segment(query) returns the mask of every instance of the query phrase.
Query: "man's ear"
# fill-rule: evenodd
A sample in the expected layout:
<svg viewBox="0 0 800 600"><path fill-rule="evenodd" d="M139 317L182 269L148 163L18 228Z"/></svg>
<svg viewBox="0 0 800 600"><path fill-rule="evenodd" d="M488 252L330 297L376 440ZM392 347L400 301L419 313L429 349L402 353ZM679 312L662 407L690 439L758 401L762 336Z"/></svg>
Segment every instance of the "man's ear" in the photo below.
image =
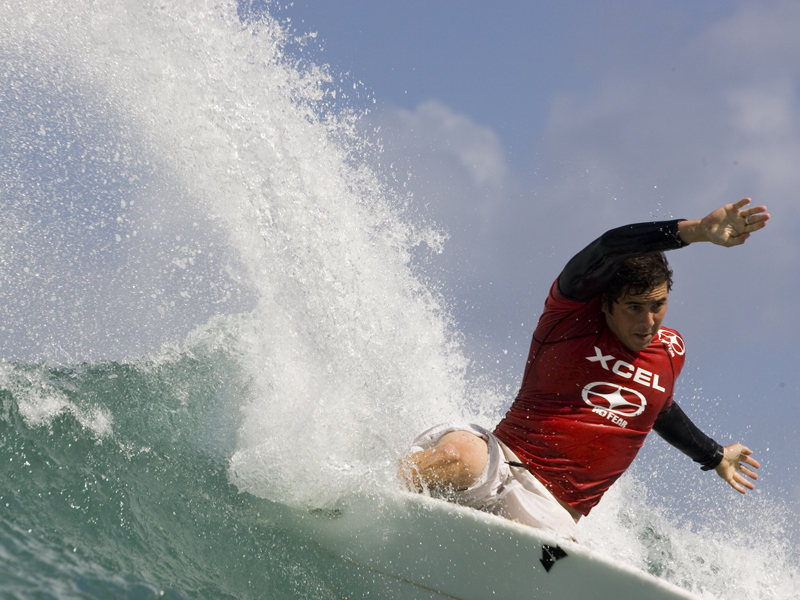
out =
<svg viewBox="0 0 800 600"><path fill-rule="evenodd" d="M613 305L609 305L607 299L604 295L601 300L601 310L604 314L609 315L613 314Z"/></svg>

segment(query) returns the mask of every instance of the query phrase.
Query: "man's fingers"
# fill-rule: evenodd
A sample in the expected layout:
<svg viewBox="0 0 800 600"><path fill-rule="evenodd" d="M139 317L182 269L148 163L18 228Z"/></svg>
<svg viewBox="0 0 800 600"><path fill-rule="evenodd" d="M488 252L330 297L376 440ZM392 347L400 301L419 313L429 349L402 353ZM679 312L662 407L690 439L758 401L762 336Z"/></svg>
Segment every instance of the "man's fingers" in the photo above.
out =
<svg viewBox="0 0 800 600"><path fill-rule="evenodd" d="M744 219L744 229L743 233L748 233L760 230L765 227L770 216L766 211L766 206L750 207L741 211L742 207L749 203L749 199L745 199L732 206L736 209L738 217Z"/></svg>
<svg viewBox="0 0 800 600"><path fill-rule="evenodd" d="M737 202L732 205L734 209L738 210L749 204L752 200L749 198L745 198Z"/></svg>
<svg viewBox="0 0 800 600"><path fill-rule="evenodd" d="M754 484L743 477L740 473L734 472L730 479L728 479L729 485L742 494L746 494L748 489L752 491L755 487Z"/></svg>
<svg viewBox="0 0 800 600"><path fill-rule="evenodd" d="M729 483L735 490L742 494L746 494L746 490L740 485L734 481L732 479Z"/></svg>
<svg viewBox="0 0 800 600"><path fill-rule="evenodd" d="M765 212L766 207L759 207L756 209L751 209L747 211L743 211L739 213L740 217L744 218L745 232L751 232L756 231L764 228L770 218L769 214Z"/></svg>
<svg viewBox="0 0 800 600"><path fill-rule="evenodd" d="M742 475L737 473L734 477L735 482L740 486L752 490L755 488L755 485L751 482L743 477ZM746 493L743 490L742 493Z"/></svg>
<svg viewBox="0 0 800 600"><path fill-rule="evenodd" d="M763 219L757 220L760 217L754 217L750 218L750 223L746 226L747 232L752 232L760 230L766 227L769 217L769 215L765 215Z"/></svg>
<svg viewBox="0 0 800 600"><path fill-rule="evenodd" d="M766 212L766 206L760 206L758 207L750 208L746 210L739 212L739 215L747 219L748 224L752 225L757 222L761 221L768 220L770 214Z"/></svg>
<svg viewBox="0 0 800 600"><path fill-rule="evenodd" d="M740 462L744 463L757 469L760 468L760 464L758 461L748 454L749 455L744 455L740 458Z"/></svg>
<svg viewBox="0 0 800 600"><path fill-rule="evenodd" d="M731 236L727 241L727 245L730 247L743 244L749 237L751 233L743 233L735 237Z"/></svg>
<svg viewBox="0 0 800 600"><path fill-rule="evenodd" d="M759 475L747 467L743 465L740 465L740 469L739 467L740 472L755 480L757 480Z"/></svg>

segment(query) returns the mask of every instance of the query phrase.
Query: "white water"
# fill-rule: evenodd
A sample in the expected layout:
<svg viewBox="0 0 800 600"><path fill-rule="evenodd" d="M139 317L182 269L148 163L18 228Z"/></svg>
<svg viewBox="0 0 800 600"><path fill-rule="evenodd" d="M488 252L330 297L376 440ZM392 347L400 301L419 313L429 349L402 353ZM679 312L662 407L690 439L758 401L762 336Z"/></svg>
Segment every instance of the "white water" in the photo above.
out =
<svg viewBox="0 0 800 600"><path fill-rule="evenodd" d="M171 311L203 302L210 312L230 313L232 290L244 290L233 312L199 327L189 308L181 326L194 330L187 347L224 329L229 350L238 353L250 394L241 400L242 424L228 473L240 490L296 506L327 506L352 489L393 489L396 461L415 434L432 423L457 418L490 425L508 399L487 383L473 381L442 298L413 266L413 253L448 251L444 238L415 219L413 201L391 187L361 157L374 150L356 132L357 114L334 99L338 79L321 67L296 63L284 53L288 33L267 16L255 26L242 27L233 4L209 2L101 2L8 2L1 11L3 47L16 50L16 64L35 62L46 76L91 98L107 127L93 136L115 131L123 140L122 159L131 158L126 178L144 181L131 196L99 193L113 219L127 227L114 233L116 243L139 249L129 279L119 278L130 295L139 286L145 288L135 323L108 317L140 349L168 340L180 327L159 331ZM733 535L721 525L698 529L676 525L647 499L644 484L626 476L582 526L589 546L646 569L656 562L668 578L709 598L798 598L797 556L780 528L745 526ZM88 316L75 316L74 339L88 331ZM115 142L111 138L96 150L115 163ZM6 229L25 230L24 222Z"/></svg>

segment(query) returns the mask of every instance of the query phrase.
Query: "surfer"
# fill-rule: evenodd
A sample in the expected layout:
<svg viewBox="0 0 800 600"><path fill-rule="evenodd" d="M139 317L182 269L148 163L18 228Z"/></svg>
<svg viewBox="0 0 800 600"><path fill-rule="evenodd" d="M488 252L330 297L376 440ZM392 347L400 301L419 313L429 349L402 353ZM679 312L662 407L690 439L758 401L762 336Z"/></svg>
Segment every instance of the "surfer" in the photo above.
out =
<svg viewBox="0 0 800 600"><path fill-rule="evenodd" d="M769 217L764 206L750 207L750 198L718 208L703 219L666 221L628 225L608 231L571 259L552 286L533 338L520 390L509 411L492 432L473 424L445 423L425 431L412 442L411 454L400 461L402 476L410 489L444 495L451 500L578 540L577 521L589 512L631 463L652 429L707 470L713 470L740 494L753 489L759 466L750 449L738 443L723 447L696 427L673 399L673 388L684 363L685 345L677 331L662 327L673 277L663 252L706 241L729 248L744 243L750 235L766 226Z"/></svg>

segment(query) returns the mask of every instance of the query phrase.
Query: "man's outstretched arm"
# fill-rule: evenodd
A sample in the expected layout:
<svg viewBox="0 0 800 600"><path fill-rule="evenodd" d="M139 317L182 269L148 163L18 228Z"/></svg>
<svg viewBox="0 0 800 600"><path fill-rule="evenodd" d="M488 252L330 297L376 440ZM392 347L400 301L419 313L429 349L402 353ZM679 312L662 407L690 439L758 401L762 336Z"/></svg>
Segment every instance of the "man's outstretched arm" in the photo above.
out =
<svg viewBox="0 0 800 600"><path fill-rule="evenodd" d="M700 430L681 409L675 401L656 418L653 430L665 440L701 465L702 470L715 470L717 474L736 490L743 494L755 487L745 476L755 480L759 477L753 469L761 468L759 462L752 457L752 450L738 443L723 447Z"/></svg>
<svg viewBox="0 0 800 600"><path fill-rule="evenodd" d="M624 260L649 253L677 249L688 245L679 235L679 220L651 222L626 225L608 231L588 245L569 261L559 276L557 282L559 293L566 298L579 302L586 302L599 295Z"/></svg>
<svg viewBox="0 0 800 600"><path fill-rule="evenodd" d="M563 296L573 301L586 302L598 295L622 262L628 258L653 252L677 249L692 243L705 241L728 247L743 244L752 233L765 227L770 217L764 206L748 207L751 199L744 199L736 203L726 205L714 211L702 219L690 220L677 220L626 225L609 231L588 245L570 260L558 278L558 289Z"/></svg>

